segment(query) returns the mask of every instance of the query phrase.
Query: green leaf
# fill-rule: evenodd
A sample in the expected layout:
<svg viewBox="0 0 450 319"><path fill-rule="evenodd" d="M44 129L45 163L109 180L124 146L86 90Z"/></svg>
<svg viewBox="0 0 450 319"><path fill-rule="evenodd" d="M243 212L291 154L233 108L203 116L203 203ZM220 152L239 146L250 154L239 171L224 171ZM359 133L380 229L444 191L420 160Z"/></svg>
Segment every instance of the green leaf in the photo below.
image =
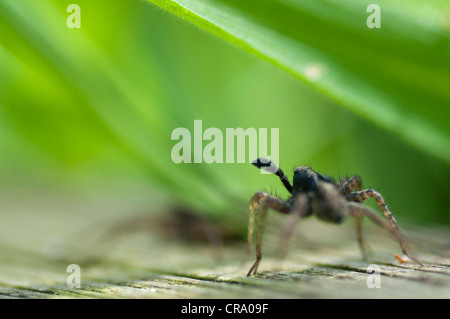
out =
<svg viewBox="0 0 450 319"><path fill-rule="evenodd" d="M264 59L289 72L334 100L344 107L380 127L395 134L424 152L450 164L450 59L448 12L443 1L432 1L425 5L418 1L377 1L381 9L381 28L368 29L366 22L371 12L367 12L367 6L372 2L352 0L343 1L243 0L148 0L160 7Z"/></svg>
<svg viewBox="0 0 450 319"><path fill-rule="evenodd" d="M81 32L75 33L65 26L65 13L58 10L66 8L57 1L51 2L18 1L7 0L0 2L0 27L7 32L4 43L0 43L0 57L4 63L6 72L0 75L0 111L8 118L7 123L13 123L23 135L55 158L70 164L79 162L83 159L91 159L93 154L100 153L105 144L112 144L145 174L148 180L175 196L179 200L201 209L230 206L223 189L216 185L211 185L211 176L198 166L188 170L173 164L170 158L171 150L170 135L173 127L177 127L169 113L162 107L155 94L147 94L148 87L141 87L135 82L136 78L125 72L100 45ZM83 3L83 11L89 12L94 4ZM147 62L148 55L139 62Z"/></svg>

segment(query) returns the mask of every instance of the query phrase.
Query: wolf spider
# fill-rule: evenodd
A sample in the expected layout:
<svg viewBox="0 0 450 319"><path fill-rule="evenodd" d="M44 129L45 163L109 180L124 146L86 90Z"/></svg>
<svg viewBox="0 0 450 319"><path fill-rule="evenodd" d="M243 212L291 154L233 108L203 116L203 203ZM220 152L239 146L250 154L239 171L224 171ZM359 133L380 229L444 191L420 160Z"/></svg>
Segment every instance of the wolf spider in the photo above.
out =
<svg viewBox="0 0 450 319"><path fill-rule="evenodd" d="M321 220L340 224L346 216L355 217L358 243L362 254L366 260L366 252L363 241L361 223L363 217L367 217L381 227L392 233L400 243L403 253L418 264L423 265L419 260L410 255L407 251L396 221L388 209L382 196L376 191L372 189L362 190L362 182L359 176L342 179L339 183L335 183L331 177L317 173L308 166L298 167L294 170L293 186L283 172L269 160L262 158L257 158L252 164L278 176L291 195L286 201L261 191L257 192L251 199L249 205L250 214L249 218L247 258L250 254L254 232L256 239L256 260L246 276L256 273L262 257L261 246L261 238L267 211L270 208L280 213L292 215L294 220L289 223L284 234L284 245L281 245L281 250L285 249L287 243L299 219L315 214ZM387 220L386 222L368 208L361 203L371 197L375 198L378 206Z"/></svg>

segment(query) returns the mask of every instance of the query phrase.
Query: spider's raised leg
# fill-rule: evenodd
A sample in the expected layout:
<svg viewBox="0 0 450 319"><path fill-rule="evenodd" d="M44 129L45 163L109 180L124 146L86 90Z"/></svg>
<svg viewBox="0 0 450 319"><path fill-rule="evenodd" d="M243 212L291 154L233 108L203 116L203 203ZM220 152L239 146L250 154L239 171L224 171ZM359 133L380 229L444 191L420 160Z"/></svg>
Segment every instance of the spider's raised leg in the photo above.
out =
<svg viewBox="0 0 450 319"><path fill-rule="evenodd" d="M350 200L356 203L349 203L350 210L350 214L356 218L368 217L381 227L388 230L396 237L400 244L402 249L403 253L411 259L420 265L424 265L419 260L412 256L407 252L406 247L404 241L397 224L394 218L387 208L381 195L373 190L368 190L366 191L362 191L357 193L353 193L346 196ZM358 202L362 202L364 197L368 198L373 197L377 194L377 201L378 205L382 211L388 221L388 224L382 220L374 213L368 208L358 203ZM361 200L355 200L359 197ZM350 199L351 198L356 199L354 200Z"/></svg>
<svg viewBox="0 0 450 319"><path fill-rule="evenodd" d="M257 167L257 168L262 169L270 173L277 175L289 193L292 193L293 188L288 179L281 169L274 164L269 160L264 158L257 158L256 160L252 161L252 164Z"/></svg>
<svg viewBox="0 0 450 319"><path fill-rule="evenodd" d="M282 213L288 214L292 207L287 203L279 198L263 192L257 192L250 201L249 208L249 215L248 242L247 257L250 253L252 246L253 233L255 233L256 249L256 261L250 269L247 275L256 274L260 262L262 258L261 243L261 238L268 209L270 208Z"/></svg>

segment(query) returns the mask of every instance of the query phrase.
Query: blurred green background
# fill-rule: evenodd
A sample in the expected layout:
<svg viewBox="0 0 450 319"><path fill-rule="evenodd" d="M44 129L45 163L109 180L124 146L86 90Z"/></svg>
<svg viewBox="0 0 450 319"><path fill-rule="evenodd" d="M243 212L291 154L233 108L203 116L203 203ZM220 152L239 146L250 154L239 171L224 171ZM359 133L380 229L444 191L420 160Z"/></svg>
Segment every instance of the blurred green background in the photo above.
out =
<svg viewBox="0 0 450 319"><path fill-rule="evenodd" d="M428 64L422 67L431 78L415 78L404 65L397 70L406 80L398 87L398 80L392 75L392 83L382 82L387 91L392 90L404 99L390 99L400 115L391 126L379 125L390 115L389 104L362 113L338 100L326 88L302 81L276 66L145 1L66 0L0 0L0 187L5 197L22 202L34 193L71 192L80 191L105 194L123 191L123 201L133 199L133 190L142 189L152 200L147 203L149 212L162 203L186 207L237 229L244 235L247 219L247 203L253 193L263 188L284 197L288 195L276 177L261 174L249 164L174 164L171 159L171 132L178 127L185 127L193 132L194 119L203 120L203 128L216 127L225 132L225 128L280 128L280 166L291 179L293 167L308 164L318 171L336 178L357 174L363 177L364 187L376 189L382 193L398 220L450 224L448 197L450 190L449 148L432 146L439 143L423 138L419 146L412 143L425 127L410 127L399 135L388 127L402 127L403 116L429 117L432 127L441 130L441 145L449 146L450 109L449 98L449 39L448 10L441 10L445 2L434 1L423 5L428 10L422 18L415 15L423 9L417 2L403 3L405 7L391 5L387 14L400 14L405 21L436 18L416 25L417 29L408 30L406 25L398 32L406 38L407 51L415 56L414 65L421 68L421 60L431 62L439 75ZM368 32L364 20L369 14L361 10L362 27L356 26L351 15L332 7L323 7L303 6L302 11L310 20L301 20L304 25L325 21L331 16L342 22L342 28L337 30L336 64L350 68L364 58L357 50L359 43L358 33ZM379 30L371 41L377 44L376 59L367 62L372 71L382 70L386 64L391 71L396 68L389 51L395 37L387 20L384 34ZM81 6L81 29L70 29L66 26L67 6L74 2ZM424 41L427 35L419 32L422 25L439 29L439 40ZM6 223L13 213L0 207L0 218ZM316 35L326 31L312 25L309 41ZM309 34L307 29L291 29L294 34ZM366 97L376 104L381 97L375 94ZM355 44L345 52L345 41ZM317 44L317 48L326 52L326 45ZM372 79L375 86L385 79ZM354 66L359 73L370 72ZM428 103L427 94L436 98ZM68 213L66 209L60 209L61 216ZM265 17L263 7L258 17ZM280 22L279 31L287 26ZM339 46L340 33L344 42ZM249 10L242 4L243 13ZM410 51L417 44L417 52Z"/></svg>

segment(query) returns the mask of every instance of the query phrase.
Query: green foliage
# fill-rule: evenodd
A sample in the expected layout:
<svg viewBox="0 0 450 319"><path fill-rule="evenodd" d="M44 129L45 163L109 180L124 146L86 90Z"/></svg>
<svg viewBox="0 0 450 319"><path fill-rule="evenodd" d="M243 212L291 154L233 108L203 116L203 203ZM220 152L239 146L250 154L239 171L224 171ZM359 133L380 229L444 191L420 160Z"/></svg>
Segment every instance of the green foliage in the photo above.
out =
<svg viewBox="0 0 450 319"><path fill-rule="evenodd" d="M170 137L173 129L183 126L193 131L193 120L202 119L204 127L280 128L280 165L289 177L291 168L307 163L317 170L336 177L349 174L361 174L366 186L380 189L397 215L431 221L450 222L446 209L447 180L450 176L449 101L449 41L443 2L430 2L425 7L414 1L382 2L382 29L367 29L365 22L367 1L277 1L207 0L151 1L179 17L172 16L146 2L132 1L78 0L82 13L82 29L66 28L67 8L71 1L49 0L2 0L0 4L0 174L3 185L13 182L26 184L33 180L89 185L92 180L110 179L125 184L146 183L170 195L178 203L184 203L229 223L246 220L246 203L252 194L262 187L286 195L276 178L260 174L249 164L174 164L169 156L174 143ZM208 32L194 28L177 17L190 21ZM291 73L293 77L267 63L263 58Z"/></svg>
<svg viewBox="0 0 450 319"><path fill-rule="evenodd" d="M449 27L445 11L440 11L444 6L443 1L421 6L422 1L408 1L401 4L388 1L378 2L382 9L382 29L369 29L366 25L368 1L323 1L265 0L257 1L227 0L214 1L204 0L186 0L170 1L148 0L167 10L268 60L315 87L345 107L375 124L399 136L420 149L450 163L450 135L449 114L450 90ZM316 79L307 72L314 67L323 74Z"/></svg>

